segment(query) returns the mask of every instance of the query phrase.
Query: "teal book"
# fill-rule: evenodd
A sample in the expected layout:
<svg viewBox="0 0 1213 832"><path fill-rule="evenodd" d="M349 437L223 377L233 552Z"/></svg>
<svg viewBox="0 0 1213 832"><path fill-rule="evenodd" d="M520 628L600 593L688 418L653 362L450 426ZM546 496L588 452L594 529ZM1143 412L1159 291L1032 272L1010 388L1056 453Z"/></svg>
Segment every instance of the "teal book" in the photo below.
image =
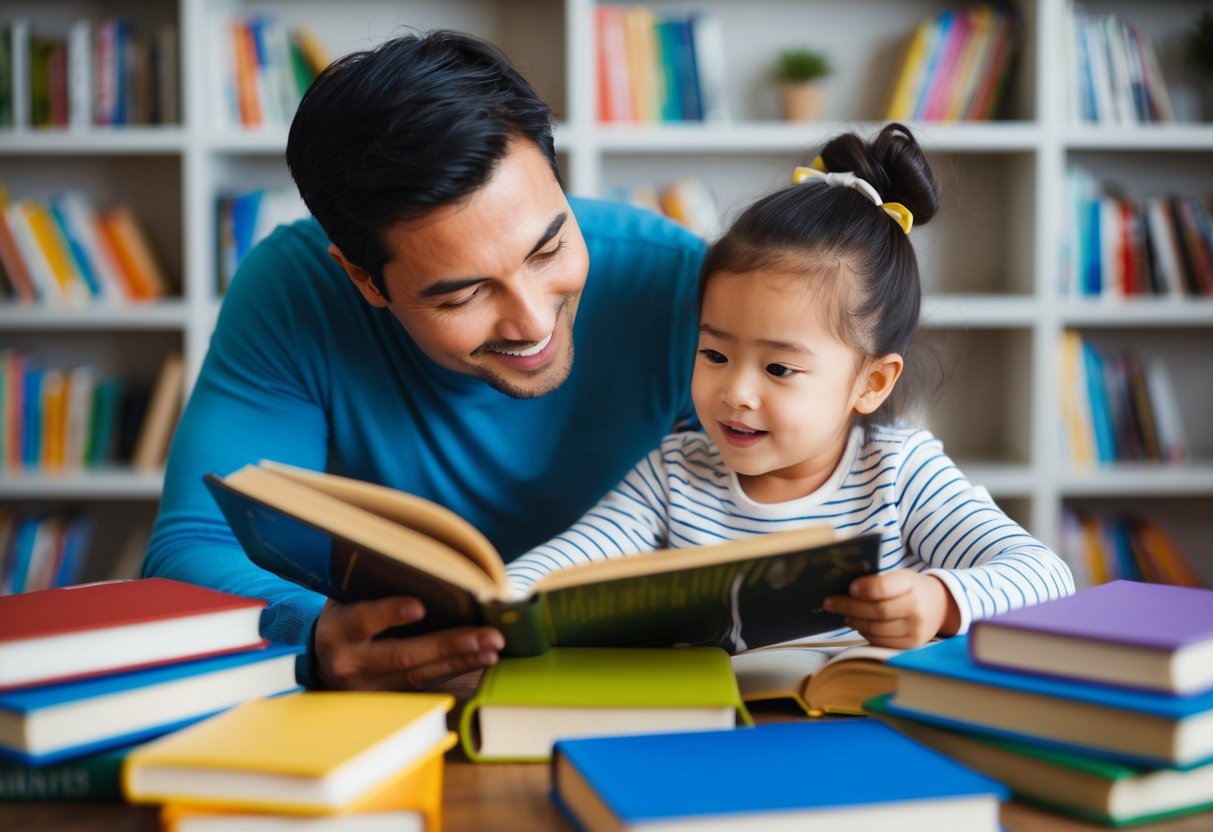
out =
<svg viewBox="0 0 1213 832"><path fill-rule="evenodd" d="M960 636L896 655L887 663L898 672L898 688L886 707L890 713L940 725L1018 740L1135 765L1189 768L1213 761L1213 690L1188 696L1137 690L1104 684L1043 676L980 665L970 658L967 636Z"/></svg>
<svg viewBox="0 0 1213 832"><path fill-rule="evenodd" d="M547 761L556 740L585 736L597 736L731 728L750 722L728 654L716 647L677 648L553 648L541 656L506 658L485 670L476 693L462 710L459 731L464 751L472 761Z"/></svg>
<svg viewBox="0 0 1213 832"><path fill-rule="evenodd" d="M1159 822L1169 818L1213 809L1213 762L1187 770L1165 767L1132 765L1038 745L948 728L891 714L887 708L888 695L869 700L864 706L875 716L912 739L1008 786L1017 798L1059 812L1113 826Z"/></svg>
<svg viewBox="0 0 1213 832"><path fill-rule="evenodd" d="M429 500L365 482L263 461L221 478L210 474L205 480L240 543L254 564L343 603L404 594L419 598L427 611L423 621L397 631L400 636L464 625L493 625L503 630L507 655L538 655L553 647L641 647L714 646L729 653L837 629L843 625L841 617L821 609L826 596L846 593L853 579L878 571L880 533L841 539L828 527L810 527L698 547L674 549L568 567L542 577L525 596L511 591L502 559L490 542L468 522Z"/></svg>
<svg viewBox="0 0 1213 832"><path fill-rule="evenodd" d="M127 755L135 745L70 759L59 763L40 766L8 761L0 762L0 802L63 802L118 803L124 802L121 786L122 768Z"/></svg>
<svg viewBox="0 0 1213 832"><path fill-rule="evenodd" d="M854 719L837 721L775 723L739 730L582 739L557 742L554 753L552 798L581 831L612 830L733 829L757 832L764 830L813 829L827 830L926 829L999 832L999 805L1010 793L1003 785L905 737L877 720Z"/></svg>

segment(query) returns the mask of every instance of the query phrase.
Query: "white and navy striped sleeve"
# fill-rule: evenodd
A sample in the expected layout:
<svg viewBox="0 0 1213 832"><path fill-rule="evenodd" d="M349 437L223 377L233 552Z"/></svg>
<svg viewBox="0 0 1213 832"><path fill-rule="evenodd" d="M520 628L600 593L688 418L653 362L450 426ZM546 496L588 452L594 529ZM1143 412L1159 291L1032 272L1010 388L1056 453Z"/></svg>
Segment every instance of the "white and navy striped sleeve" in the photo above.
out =
<svg viewBox="0 0 1213 832"><path fill-rule="evenodd" d="M521 555L506 567L512 591L516 594L525 594L537 579L549 573L571 566L654 550L668 545L669 490L662 448L658 448L641 460L627 476L567 531Z"/></svg>
<svg viewBox="0 0 1213 832"><path fill-rule="evenodd" d="M923 571L941 578L957 602L961 616L960 633L966 632L971 621L1074 593L1073 577L1065 561L1008 517L991 499L984 488L974 487L944 452L941 443L927 432L916 432L907 438L897 476L897 501L902 540L909 551L929 567Z"/></svg>

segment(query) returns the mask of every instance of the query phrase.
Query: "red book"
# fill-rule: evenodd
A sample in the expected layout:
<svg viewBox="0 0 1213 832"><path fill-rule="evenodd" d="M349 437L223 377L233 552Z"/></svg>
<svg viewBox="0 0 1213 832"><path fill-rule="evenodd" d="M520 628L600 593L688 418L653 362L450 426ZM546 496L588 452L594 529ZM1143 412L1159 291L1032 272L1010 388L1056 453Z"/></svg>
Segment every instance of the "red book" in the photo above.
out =
<svg viewBox="0 0 1213 832"><path fill-rule="evenodd" d="M163 578L144 579L101 582L0 597L0 690L37 685L135 669L263 646L258 623L265 602Z"/></svg>

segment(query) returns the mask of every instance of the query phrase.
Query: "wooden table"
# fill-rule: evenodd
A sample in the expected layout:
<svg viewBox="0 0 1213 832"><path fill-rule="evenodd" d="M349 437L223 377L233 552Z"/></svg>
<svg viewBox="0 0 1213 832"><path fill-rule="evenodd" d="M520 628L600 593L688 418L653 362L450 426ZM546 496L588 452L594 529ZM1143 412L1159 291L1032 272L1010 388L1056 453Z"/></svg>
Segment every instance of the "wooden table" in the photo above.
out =
<svg viewBox="0 0 1213 832"><path fill-rule="evenodd" d="M444 832L574 832L574 827L559 813L549 799L549 768L542 764L470 764L457 746L447 756L444 789ZM7 832L158 832L157 808L114 804L0 804L0 831ZM1006 832L1089 832L1108 828L1085 823L1018 803L1004 804L1000 818ZM1213 828L1213 811L1148 826L1133 827L1134 832L1210 832ZM470 674L445 685L442 690L454 694L461 705L467 700L479 676ZM798 718L792 711L764 710L753 713L757 722ZM457 724L458 706L448 719L452 728Z"/></svg>

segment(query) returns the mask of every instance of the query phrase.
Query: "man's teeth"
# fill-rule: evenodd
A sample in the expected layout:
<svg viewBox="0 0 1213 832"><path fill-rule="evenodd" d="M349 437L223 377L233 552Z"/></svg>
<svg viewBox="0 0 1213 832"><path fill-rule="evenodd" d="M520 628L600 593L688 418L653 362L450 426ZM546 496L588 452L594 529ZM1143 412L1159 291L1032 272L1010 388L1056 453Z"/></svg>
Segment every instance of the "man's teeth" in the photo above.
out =
<svg viewBox="0 0 1213 832"><path fill-rule="evenodd" d="M516 357L527 357L535 355L542 351L550 342L552 335L551 332L548 336L534 346L525 350L517 351L502 349L494 349L494 351L503 354Z"/></svg>

